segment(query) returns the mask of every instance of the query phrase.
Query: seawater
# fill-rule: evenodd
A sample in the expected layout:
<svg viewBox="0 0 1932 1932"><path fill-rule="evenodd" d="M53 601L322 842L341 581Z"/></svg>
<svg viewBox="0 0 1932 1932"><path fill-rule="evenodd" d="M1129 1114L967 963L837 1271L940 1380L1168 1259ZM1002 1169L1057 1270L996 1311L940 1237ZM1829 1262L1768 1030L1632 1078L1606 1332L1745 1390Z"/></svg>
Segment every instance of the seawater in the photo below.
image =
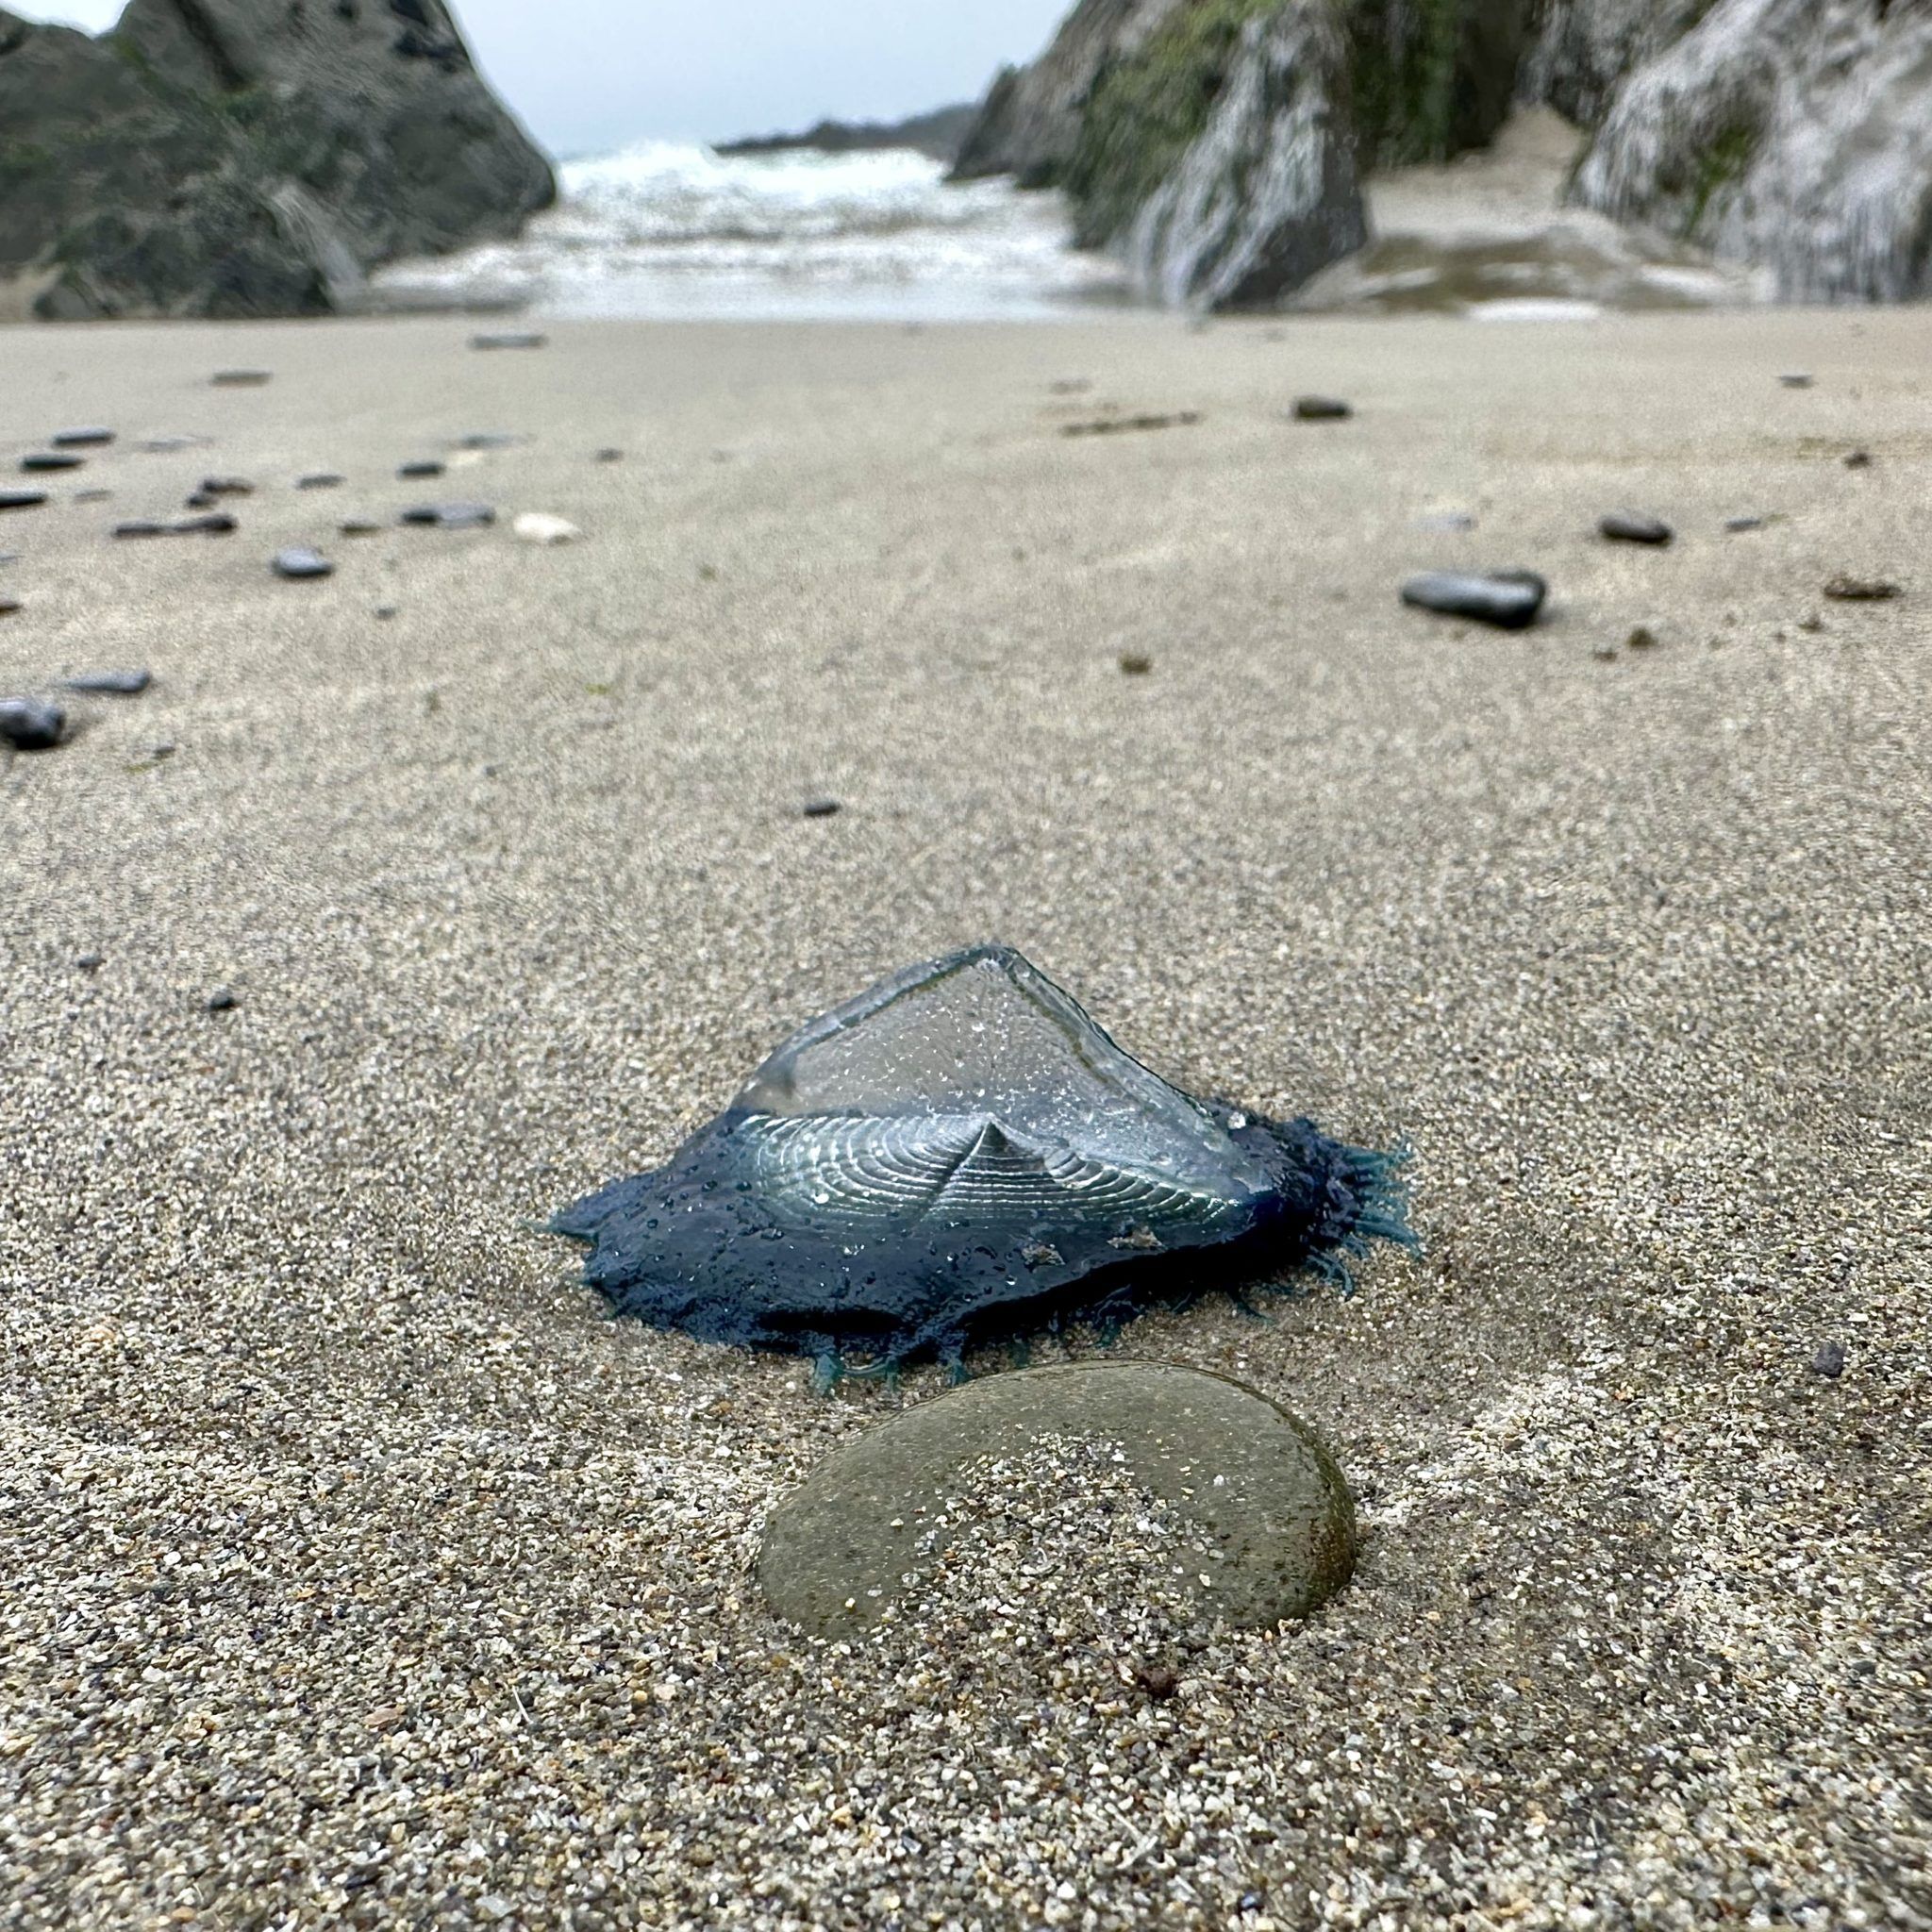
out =
<svg viewBox="0 0 1932 1932"><path fill-rule="evenodd" d="M941 164L912 150L724 158L700 145L653 142L561 166L558 207L532 222L518 241L390 269L377 279L378 297L402 305L514 305L558 319L1035 320L1087 315L1125 299L1116 265L1069 249L1066 207L1055 193L1019 192L1004 180L948 186Z"/></svg>

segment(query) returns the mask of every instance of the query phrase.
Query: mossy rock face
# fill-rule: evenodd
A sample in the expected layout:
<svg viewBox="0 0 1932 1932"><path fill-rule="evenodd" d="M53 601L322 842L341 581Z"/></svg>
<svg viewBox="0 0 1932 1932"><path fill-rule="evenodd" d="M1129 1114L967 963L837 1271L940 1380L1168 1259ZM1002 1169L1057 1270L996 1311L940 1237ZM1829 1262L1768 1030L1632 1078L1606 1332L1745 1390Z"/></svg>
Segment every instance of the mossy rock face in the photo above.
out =
<svg viewBox="0 0 1932 1932"><path fill-rule="evenodd" d="M1088 1440L1117 1445L1141 1484L1208 1535L1223 1556L1210 1588L1196 1593L1202 1613L1253 1627L1306 1616L1349 1579L1356 1555L1355 1510L1347 1485L1324 1445L1308 1426L1245 1385L1214 1374L1155 1362L1105 1362L1023 1370L974 1382L903 1412L826 1458L768 1519L758 1563L759 1583L775 1612L818 1636L847 1636L875 1622L902 1591L906 1576L933 1562L932 1548L958 1472L987 1457L1024 1456L1044 1438Z"/></svg>
<svg viewBox="0 0 1932 1932"><path fill-rule="evenodd" d="M1088 100L1075 150L1061 182L1074 204L1076 246L1103 246L1120 235L1203 132L1239 48L1247 23L1280 10L1285 0L1195 0L1149 38L1138 51L1103 71Z"/></svg>
<svg viewBox="0 0 1932 1932"><path fill-rule="evenodd" d="M1349 0L1346 6L1357 116L1366 161L1380 168L1443 159L1491 142L1510 110L1520 59L1527 39L1526 0Z"/></svg>

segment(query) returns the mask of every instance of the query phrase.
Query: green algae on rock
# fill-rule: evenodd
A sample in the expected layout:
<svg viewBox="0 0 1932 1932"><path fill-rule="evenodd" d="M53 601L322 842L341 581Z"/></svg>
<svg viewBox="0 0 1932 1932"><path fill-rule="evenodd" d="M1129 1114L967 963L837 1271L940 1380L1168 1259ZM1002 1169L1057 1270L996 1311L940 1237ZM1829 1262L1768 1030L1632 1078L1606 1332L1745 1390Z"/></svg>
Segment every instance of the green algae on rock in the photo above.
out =
<svg viewBox="0 0 1932 1932"><path fill-rule="evenodd" d="M1307 1615L1348 1581L1356 1559L1353 1497L1330 1453L1312 1429L1257 1391L1230 1378L1166 1363L1124 1361L1056 1365L987 1377L901 1412L824 1460L767 1520L758 1565L759 1583L776 1614L821 1637L848 1636L878 1621L919 1572L943 1564L960 1471L990 1457L1022 1456L1048 1438L1113 1443L1145 1489L1205 1533L1218 1560L1191 1586L1201 1616L1256 1627Z"/></svg>

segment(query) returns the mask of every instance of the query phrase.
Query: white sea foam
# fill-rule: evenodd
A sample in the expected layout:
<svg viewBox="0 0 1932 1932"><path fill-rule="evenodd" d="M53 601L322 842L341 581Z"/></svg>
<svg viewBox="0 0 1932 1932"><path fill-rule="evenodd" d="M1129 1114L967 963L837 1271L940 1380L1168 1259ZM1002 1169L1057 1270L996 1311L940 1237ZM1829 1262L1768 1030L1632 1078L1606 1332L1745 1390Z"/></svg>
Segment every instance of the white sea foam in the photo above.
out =
<svg viewBox="0 0 1932 1932"><path fill-rule="evenodd" d="M617 154L574 161L561 168L558 208L532 223L519 241L387 271L377 285L397 300L519 301L554 317L976 319L1078 314L1117 295L1121 277L1111 265L1068 249L1066 210L1056 194L1021 193L1003 181L947 186L941 164L913 151L724 158L699 146L647 142Z"/></svg>

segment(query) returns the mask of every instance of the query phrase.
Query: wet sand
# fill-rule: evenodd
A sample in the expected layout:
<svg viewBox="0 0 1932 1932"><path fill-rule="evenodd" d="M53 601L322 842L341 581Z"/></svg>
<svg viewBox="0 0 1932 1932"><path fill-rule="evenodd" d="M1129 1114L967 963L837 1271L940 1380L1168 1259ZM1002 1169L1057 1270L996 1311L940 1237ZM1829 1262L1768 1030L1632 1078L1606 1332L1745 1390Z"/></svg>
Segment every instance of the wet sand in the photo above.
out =
<svg viewBox="0 0 1932 1932"><path fill-rule="evenodd" d="M561 326L542 352L473 353L460 322L0 331L7 464L68 423L121 431L43 509L0 514L0 695L108 664L153 667L144 697L73 699L74 742L0 763L0 1888L14 1924L674 1926L1924 1925L1930 1911L1927 1673L1932 730L1932 314L1664 316L1536 328L1426 321L962 329ZM1356 1581L1307 1624L1273 1634L1176 1627L1146 1566L1165 1532L1091 1457L977 1478L975 1560L919 1588L923 1622L827 1649L774 1622L749 1574L763 1514L825 1452L939 1377L812 1394L808 1371L610 1322L535 1222L601 1179L662 1158L796 1023L908 960L990 936L1016 942L1156 1069L1193 1090L1410 1142L1423 1259L1385 1255L1337 1291L1142 1320L1114 1351L1235 1374L1320 1426L1357 1489L1366 1540ZM1541 569L1555 585L1547 625L1507 637L1397 607L1407 571L1465 563ZM113 542L113 520L167 513L210 474L253 478L234 537ZM441 495L494 502L496 528L339 538L337 521ZM478 430L528 438L426 484L392 473ZM1604 544L1597 517L1628 506L1675 524L1667 551ZM324 583L278 582L271 553L314 541L340 566ZM524 509L569 517L583 541L538 550L506 527ZM1111 437L1059 434L1112 409L1201 420ZM1353 422L1281 421L1305 391L1350 397ZM1827 602L1838 573L1898 581L1890 603ZM1077 1335L1039 1343L1036 1361L1102 1352ZM265 389L209 388L235 366L273 370Z"/></svg>

